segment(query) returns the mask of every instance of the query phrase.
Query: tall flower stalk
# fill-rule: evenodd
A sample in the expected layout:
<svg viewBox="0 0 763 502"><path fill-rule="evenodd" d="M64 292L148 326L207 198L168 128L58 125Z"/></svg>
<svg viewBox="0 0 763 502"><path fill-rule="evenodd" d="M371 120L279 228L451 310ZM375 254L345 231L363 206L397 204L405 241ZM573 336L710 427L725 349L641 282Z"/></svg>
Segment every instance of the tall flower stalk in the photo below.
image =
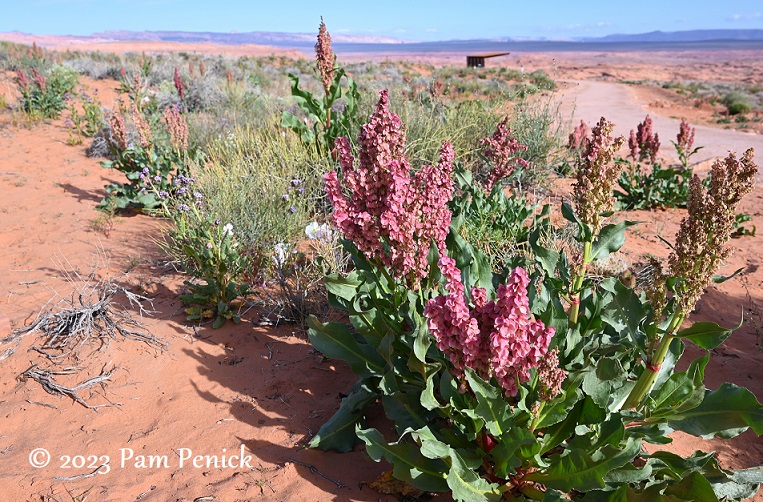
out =
<svg viewBox="0 0 763 502"><path fill-rule="evenodd" d="M661 277L654 279L657 291L653 291L651 296L663 298L667 296L665 276L681 279L674 289L674 308L668 319L668 326L659 341L652 341L657 346L648 356L643 372L623 406L631 409L640 405L653 386L670 345L682 323L694 308L703 291L720 265L731 255L731 249L727 246L733 227L737 206L743 196L752 191L758 166L753 162L754 150L749 148L739 161L732 152L725 160L717 160L712 166L709 190L705 188L698 176L694 175L690 184L690 196L687 216L682 220L674 249L669 258L669 268L667 272L658 271ZM662 317L662 306L655 308L655 325Z"/></svg>
<svg viewBox="0 0 763 502"><path fill-rule="evenodd" d="M495 184L512 173L518 167L526 169L529 168L529 163L525 160L517 156L518 152L525 151L528 147L520 143L516 138L512 136L512 132L508 125L508 117L497 125L496 129L492 137L481 139L480 144L483 148L483 154L493 165L485 181L485 185L486 191L490 192Z"/></svg>
<svg viewBox="0 0 763 502"><path fill-rule="evenodd" d="M688 169L691 156L697 153L703 146L693 148L696 129L691 127L685 119L682 119L679 128L675 143L671 141L675 148L679 161L684 169Z"/></svg>
<svg viewBox="0 0 763 502"><path fill-rule="evenodd" d="M360 95L354 82L336 62L336 56L331 47L331 37L322 18L315 48L316 70L323 86L323 96L315 95L311 92L300 88L299 79L295 74L288 74L291 85L291 93L301 111L298 115L285 109L282 113L281 126L296 132L304 144L313 147L322 155L330 155L336 161L335 143L337 138L348 134L353 127Z"/></svg>
<svg viewBox="0 0 763 502"><path fill-rule="evenodd" d="M360 149L357 168L347 137L337 139L336 146L344 186L351 194L349 198L345 196L337 172L333 171L324 176L328 197L334 209L333 222L342 232L370 260L375 261L391 271L395 278L404 279L414 290L429 273L427 254L432 242L440 249L444 250L451 218L447 203L452 198L453 188L451 177L454 153L450 142L443 143L437 166L425 166L412 175L412 168L404 152L406 142L404 125L398 116L389 110L388 91L382 90L374 113L362 128L358 138Z"/></svg>
<svg viewBox="0 0 763 502"><path fill-rule="evenodd" d="M494 376L508 398L512 398L517 394L519 385L530 380L530 370L538 367L546 354L555 331L554 327L546 327L541 321L532 319L527 291L530 280L524 269L517 267L511 273L506 284L499 285L495 300L488 301L485 288L472 288L471 295L475 307L471 308L466 303L460 270L456 269L455 261L446 256L441 256L439 265L446 279L448 294L428 300L424 311L429 329L441 351L448 356L457 377L463 377L465 367L470 367L485 381Z"/></svg>
<svg viewBox="0 0 763 502"><path fill-rule="evenodd" d="M315 45L316 63L318 71L320 75L326 97L331 94L331 86L334 80L336 56L333 51L331 45L331 37L321 16L321 22L319 26L319 32L317 36L317 41ZM328 131L331 125L331 110L329 107L326 111L325 127Z"/></svg>
<svg viewBox="0 0 763 502"><path fill-rule="evenodd" d="M589 229L582 235L583 253L575 268L570 294L571 304L568 321L570 327L578 323L580 293L588 266L593 259L592 250L594 239L602 225L602 213L613 211L615 200L611 192L622 171L621 165L613 162L617 150L623 145L624 137L612 138L613 124L602 117L593 129L591 139L583 142L583 151L578 160L578 170L573 194L576 215L584 226Z"/></svg>
<svg viewBox="0 0 763 502"><path fill-rule="evenodd" d="M629 143L630 155L636 160L640 162L648 159L651 163L655 163L660 144L658 134L653 132L653 123L651 118L648 114L644 121L637 126L637 131L631 130L630 134Z"/></svg>

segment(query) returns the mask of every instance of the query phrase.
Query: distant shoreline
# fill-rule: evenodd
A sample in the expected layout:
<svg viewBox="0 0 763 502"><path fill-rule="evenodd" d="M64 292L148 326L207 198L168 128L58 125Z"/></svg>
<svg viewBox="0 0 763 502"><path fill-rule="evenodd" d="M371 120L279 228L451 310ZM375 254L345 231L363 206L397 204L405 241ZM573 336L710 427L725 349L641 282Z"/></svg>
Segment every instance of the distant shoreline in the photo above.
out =
<svg viewBox="0 0 763 502"><path fill-rule="evenodd" d="M684 42L577 42L555 41L499 42L478 40L470 41L425 42L394 44L380 44L336 43L332 46L337 53L399 53L403 54L416 53L437 53L470 52L474 53L493 52L623 52L688 51L763 50L763 40L757 41L723 40ZM313 44L293 44L275 45L280 48L291 48L311 55L314 51Z"/></svg>

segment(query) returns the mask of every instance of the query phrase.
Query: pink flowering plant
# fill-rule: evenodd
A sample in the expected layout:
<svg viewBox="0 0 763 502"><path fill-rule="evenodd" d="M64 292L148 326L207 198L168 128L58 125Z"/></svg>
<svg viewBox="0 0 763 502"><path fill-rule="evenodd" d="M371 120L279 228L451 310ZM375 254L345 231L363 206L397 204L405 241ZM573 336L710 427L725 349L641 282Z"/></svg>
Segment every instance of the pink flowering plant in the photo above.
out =
<svg viewBox="0 0 763 502"><path fill-rule="evenodd" d="M665 286L645 293L633 291L615 278L593 280L586 271L590 263L621 248L630 222L609 223L615 203L611 192L621 170L613 156L623 139L611 137L612 125L602 118L580 156L573 205L563 205L562 214L575 225L583 256L572 256L544 247L542 235L554 228L531 226L527 252L494 271L488 258L459 233L465 218L452 216L475 193L453 187L454 165L452 146L443 144L437 164L414 169L405 155L405 127L389 107L387 91L382 91L375 111L358 136L356 160L346 139L337 140L339 171L325 175L327 193L334 209L332 219L354 261L354 270L325 277L330 302L348 313L350 324L308 319L310 341L327 357L345 360L360 378L331 419L311 438L310 447L348 452L360 440L371 458L390 462L394 477L427 492L448 492L458 501L529 500L736 500L753 495L763 478L762 469L722 470L712 453L697 452L686 459L664 450L649 454L641 446L668 444L675 429L700 437L732 437L749 428L763 434L763 407L749 391L727 383L712 391L702 385L709 354L690 363L687 371L674 371L687 340L710 351L734 331L709 322L682 329L681 324L724 257L735 205L751 188L755 171L751 151L738 161L732 157L714 167L714 183L706 192L700 182L692 182L692 211L681 228L670 264L653 283ZM368 405L377 401L395 427L394 439L367 424Z"/></svg>
<svg viewBox="0 0 763 502"><path fill-rule="evenodd" d="M66 108L67 98L73 91L77 83L77 74L65 66L55 65L46 70L33 66L26 69L19 67L16 71L16 83L21 96L19 104L21 109L28 114L51 119L58 118L61 112Z"/></svg>
<svg viewBox="0 0 763 502"><path fill-rule="evenodd" d="M291 93L300 112L283 111L281 125L297 133L304 144L316 149L320 155L328 155L332 153L336 139L349 133L354 123L360 96L355 83L336 62L336 56L331 47L331 38L322 17L315 49L316 57L316 70L320 78L323 90L323 97L318 97L309 91L301 88L299 78L290 73Z"/></svg>
<svg viewBox="0 0 763 502"><path fill-rule="evenodd" d="M690 160L703 146L694 147L695 134L696 130L690 126L686 119L682 118L679 128L679 131L676 137L676 141L671 141L676 151L681 166L685 169L689 169Z"/></svg>
<svg viewBox="0 0 763 502"><path fill-rule="evenodd" d="M150 210L160 209L161 199L157 196L158 192L172 193L176 186L174 181L180 177L188 174L191 166L203 162L202 152L189 144L188 127L185 116L177 105L169 106L165 109L158 124L152 127L150 114L144 112L138 102L132 101L130 111L121 108L113 112L109 119L109 132L107 140L110 160L101 162L101 167L118 170L123 173L127 179L127 183L113 183L106 186L107 195L101 203L100 207L114 207L121 210L127 209Z"/></svg>
<svg viewBox="0 0 763 502"><path fill-rule="evenodd" d="M619 160L626 168L618 181L619 189L615 194L621 209L653 209L679 207L686 207L689 196L689 182L694 172L688 166L689 158L703 147L693 148L694 131L683 119L677 137L677 142L673 142L677 152L681 166L663 166L657 159L660 145L658 134L654 132L651 118L647 115L644 121L636 127L638 132L632 130L628 144L630 161L623 159Z"/></svg>

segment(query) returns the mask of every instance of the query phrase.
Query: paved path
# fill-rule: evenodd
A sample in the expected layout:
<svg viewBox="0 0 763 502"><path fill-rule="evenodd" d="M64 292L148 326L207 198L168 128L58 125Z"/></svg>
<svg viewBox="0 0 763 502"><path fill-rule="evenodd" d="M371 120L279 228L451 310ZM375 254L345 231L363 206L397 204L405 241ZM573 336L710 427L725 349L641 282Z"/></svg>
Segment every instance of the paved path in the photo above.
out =
<svg viewBox="0 0 763 502"><path fill-rule="evenodd" d="M679 128L680 120L662 116L647 110L646 104L639 101L629 86L615 83L590 81L571 81L563 83L560 95L562 102L561 110L565 117L572 117L574 125L582 119L590 126L594 126L602 115L615 124L615 134L628 137L631 129L635 129L638 124L643 121L647 113L652 117L655 131L660 137L662 154L675 159L674 151L670 140L674 140ZM692 159L693 164L720 157L726 157L729 151L733 151L739 156L750 147L755 148L757 159L763 158L763 135L702 126L696 126L695 146L705 146Z"/></svg>

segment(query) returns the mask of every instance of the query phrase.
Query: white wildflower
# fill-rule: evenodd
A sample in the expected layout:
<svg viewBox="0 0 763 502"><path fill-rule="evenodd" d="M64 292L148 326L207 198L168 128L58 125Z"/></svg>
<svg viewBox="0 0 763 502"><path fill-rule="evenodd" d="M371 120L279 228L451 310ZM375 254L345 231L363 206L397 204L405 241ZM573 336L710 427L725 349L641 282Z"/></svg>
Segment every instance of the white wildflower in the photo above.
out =
<svg viewBox="0 0 763 502"><path fill-rule="evenodd" d="M312 240L318 240L328 242L332 240L333 233L330 227L327 223L319 224L316 222L311 222L305 229L305 233L308 238Z"/></svg>

